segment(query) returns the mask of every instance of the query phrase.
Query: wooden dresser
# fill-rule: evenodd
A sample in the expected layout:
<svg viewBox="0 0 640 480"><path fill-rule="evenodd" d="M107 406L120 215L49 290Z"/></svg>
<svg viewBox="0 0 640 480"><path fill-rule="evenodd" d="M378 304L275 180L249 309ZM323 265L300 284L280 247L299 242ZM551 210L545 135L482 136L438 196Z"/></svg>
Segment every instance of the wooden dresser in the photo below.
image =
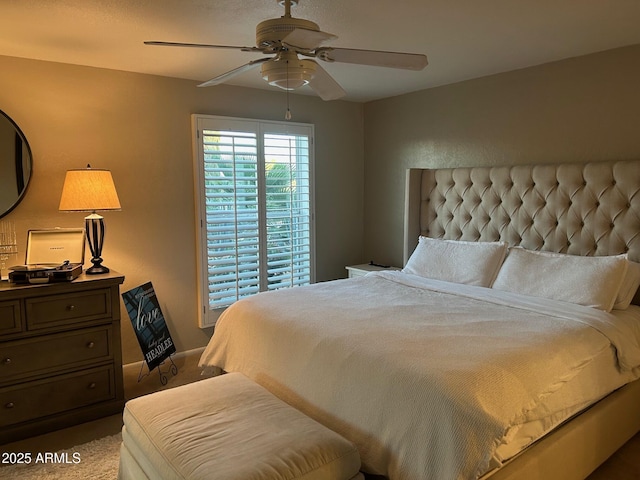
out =
<svg viewBox="0 0 640 480"><path fill-rule="evenodd" d="M0 282L0 444L2 444L120 412L124 404L120 326L120 299L119 288L124 280L123 276L113 271L102 275L82 275L73 281L38 285L18 285Z"/></svg>

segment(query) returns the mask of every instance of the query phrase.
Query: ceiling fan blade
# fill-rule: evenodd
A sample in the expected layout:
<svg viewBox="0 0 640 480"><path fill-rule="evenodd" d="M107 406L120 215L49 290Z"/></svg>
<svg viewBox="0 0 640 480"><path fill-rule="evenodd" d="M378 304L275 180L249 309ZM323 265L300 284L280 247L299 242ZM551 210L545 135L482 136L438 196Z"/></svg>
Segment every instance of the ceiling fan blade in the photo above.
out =
<svg viewBox="0 0 640 480"><path fill-rule="evenodd" d="M346 93L327 71L318 64L312 60L305 60L316 64L315 72L313 77L309 83L309 85L314 92L324 100L334 100L342 97L346 95Z"/></svg>
<svg viewBox="0 0 640 480"><path fill-rule="evenodd" d="M381 51L338 48L322 47L316 51L316 56L322 60L326 61L385 67L414 70L421 70L426 67L428 63L426 55Z"/></svg>
<svg viewBox="0 0 640 480"><path fill-rule="evenodd" d="M223 83L231 78L244 72L252 69L259 65L272 59L274 57L268 57L255 60L234 69L218 76L201 84L198 85L198 87L206 87L216 85Z"/></svg>
<svg viewBox="0 0 640 480"><path fill-rule="evenodd" d="M184 47L207 48L230 49L252 52L250 51L263 51L257 47L232 46L226 45L200 44L194 43L171 42L159 41L145 41L144 44L146 45L159 46Z"/></svg>
<svg viewBox="0 0 640 480"><path fill-rule="evenodd" d="M325 42L338 38L337 36L326 32L310 30L301 28L296 28L288 34L282 39L282 44L298 50L314 50L319 47Z"/></svg>

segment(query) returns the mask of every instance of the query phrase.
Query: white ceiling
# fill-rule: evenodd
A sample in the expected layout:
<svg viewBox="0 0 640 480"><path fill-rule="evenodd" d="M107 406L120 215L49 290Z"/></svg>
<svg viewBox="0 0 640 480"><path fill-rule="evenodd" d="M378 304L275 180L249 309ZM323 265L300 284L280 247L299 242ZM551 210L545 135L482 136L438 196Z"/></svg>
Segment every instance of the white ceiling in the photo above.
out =
<svg viewBox="0 0 640 480"><path fill-rule="evenodd" d="M341 64L321 64L347 91L347 100L367 101L623 46L640 43L640 0L301 0L292 10L292 15L319 23L320 29L340 37L327 46L425 53L430 64L421 72ZM255 46L255 25L264 19L281 17L283 9L276 0L0 0L0 55L21 57L204 81L260 57L261 53L249 53L232 50L197 49L145 46L143 40L151 40ZM258 67L228 82L237 85L258 88L272 88L261 79Z"/></svg>

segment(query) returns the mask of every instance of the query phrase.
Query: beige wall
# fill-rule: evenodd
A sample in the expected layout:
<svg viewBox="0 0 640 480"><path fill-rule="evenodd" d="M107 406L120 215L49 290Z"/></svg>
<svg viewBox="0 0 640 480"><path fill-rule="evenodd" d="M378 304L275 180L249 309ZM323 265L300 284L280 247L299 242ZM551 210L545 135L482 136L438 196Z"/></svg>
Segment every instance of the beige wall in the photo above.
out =
<svg viewBox="0 0 640 480"><path fill-rule="evenodd" d="M435 167L573 162L640 158L640 45L637 45L473 80L365 104L365 257L401 266L405 169L412 167Z"/></svg>
<svg viewBox="0 0 640 480"><path fill-rule="evenodd" d="M195 88L196 82L160 77L0 56L0 108L18 124L30 143L34 158L33 176L25 198L6 218L16 222L22 260L27 229L82 226L84 214L57 212L65 170L90 165L112 170L122 205L121 212L105 212L106 240L103 252L104 264L126 275L123 291L149 281L153 283L178 350L183 351L205 345L212 331L197 328L196 309L194 212L190 114L199 113L276 120L284 119L285 93L225 86L203 89ZM310 96L293 95L290 102L295 121L315 124L317 274L319 281L345 276L344 265L362 260L363 208L363 136L362 105L343 101L325 102ZM123 351L125 364L143 359L123 307Z"/></svg>
<svg viewBox="0 0 640 480"><path fill-rule="evenodd" d="M488 165L640 158L640 45L459 83L362 105L348 102L325 102L313 97L293 95L292 106L295 121L316 124L317 273L320 281L344 276L344 264L371 260L399 265L402 259L404 177L406 168L469 165ZM281 120L285 102L284 93L223 86L200 90L190 81L5 57L0 57L0 108L13 118L27 136L35 158L33 177L25 199L7 218L16 221L23 255L27 229L81 226L83 214L59 214L57 207L65 171L88 164L112 170L124 209L106 214L107 234L104 255L106 265L126 275L124 290L152 280L179 351L204 346L212 332L196 326L195 252L190 113L198 113ZM124 362L139 361L142 357L123 309Z"/></svg>

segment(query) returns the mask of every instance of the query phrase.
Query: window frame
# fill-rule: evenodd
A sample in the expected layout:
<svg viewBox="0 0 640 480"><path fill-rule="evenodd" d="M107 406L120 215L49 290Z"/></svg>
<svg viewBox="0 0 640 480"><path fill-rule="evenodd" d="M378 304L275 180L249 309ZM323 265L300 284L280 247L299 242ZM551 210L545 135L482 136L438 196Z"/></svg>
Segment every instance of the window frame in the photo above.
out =
<svg viewBox="0 0 640 480"><path fill-rule="evenodd" d="M310 248L310 283L316 283L315 209L314 124L284 122L199 114L191 114L193 146L194 189L195 210L197 290L198 294L198 323L200 328L214 327L219 316L227 307L211 308L209 302L208 264L205 185L204 180L204 144L202 140L203 130L219 130L255 133L258 145L257 160L258 175L259 209L258 213L261 218L259 233L259 247L261 251L266 245L266 212L266 188L264 138L265 134L288 135L302 135L308 137L309 145L309 194L310 216L309 234ZM259 275L266 276L266 264L260 268Z"/></svg>

